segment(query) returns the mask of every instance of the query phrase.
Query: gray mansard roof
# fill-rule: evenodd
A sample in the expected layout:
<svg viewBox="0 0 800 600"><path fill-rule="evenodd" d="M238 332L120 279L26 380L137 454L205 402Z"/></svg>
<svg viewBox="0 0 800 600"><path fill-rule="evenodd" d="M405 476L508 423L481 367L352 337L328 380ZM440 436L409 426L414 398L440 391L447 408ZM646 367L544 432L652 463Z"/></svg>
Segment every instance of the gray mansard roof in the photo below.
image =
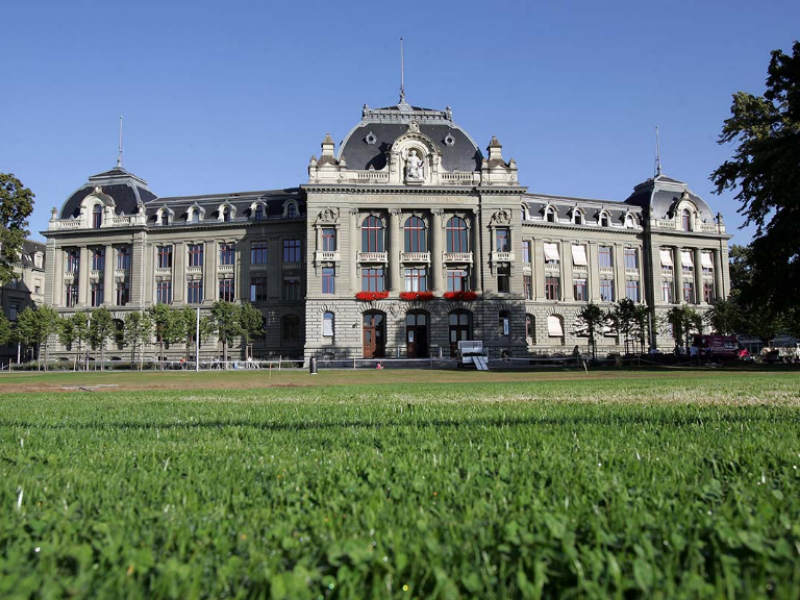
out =
<svg viewBox="0 0 800 600"><path fill-rule="evenodd" d="M110 170L91 176L88 181L72 194L63 205L59 217L63 219L78 217L81 202L94 191L97 186L102 187L103 193L112 197L116 205L116 214L121 215L130 215L135 213L137 205L140 201L146 203L157 197L149 190L146 181L128 172L119 165Z"/></svg>
<svg viewBox="0 0 800 600"><path fill-rule="evenodd" d="M231 222L246 221L252 218L250 211L254 202L261 201L265 207L264 220L282 219L287 201L292 200L296 202L299 215L305 215L305 203L299 188L287 188L287 189L188 196L156 198L146 204L147 224L152 225L156 224L159 209L166 207L173 212L172 224L177 225L188 223L189 209L196 205L205 211L204 220L215 221L219 218L218 210L224 204L228 204L233 207L235 215Z"/></svg>
<svg viewBox="0 0 800 600"><path fill-rule="evenodd" d="M627 214L631 214L634 218L637 225L642 226L642 209L634 205L628 205L620 201L568 197L531 193L523 195L523 201L532 220L544 220L546 208L551 207L556 211L557 222L563 223L572 221L573 211L577 208L583 213L586 226L598 223L603 212L607 214L611 223L622 226Z"/></svg>
<svg viewBox="0 0 800 600"><path fill-rule="evenodd" d="M702 199L689 189L687 184L676 179L660 174L634 187L633 193L624 201L627 204L641 207L649 213L649 218L662 219L670 219L674 217L672 212L678 201L684 193L697 206L700 218L705 223L714 223L714 215L710 208Z"/></svg>
<svg viewBox="0 0 800 600"><path fill-rule="evenodd" d="M408 131L408 122L415 121L420 124L420 132L431 138L439 147L442 153L442 166L446 171L472 172L480 169L483 157L479 148L472 138L452 120L452 114L449 108L443 111L412 106L402 100L398 105L376 109L371 109L365 105L362 114L362 120L346 136L340 147L338 159L344 158L349 169L364 170L374 169L379 170L386 166L386 152L392 145L396 139Z"/></svg>

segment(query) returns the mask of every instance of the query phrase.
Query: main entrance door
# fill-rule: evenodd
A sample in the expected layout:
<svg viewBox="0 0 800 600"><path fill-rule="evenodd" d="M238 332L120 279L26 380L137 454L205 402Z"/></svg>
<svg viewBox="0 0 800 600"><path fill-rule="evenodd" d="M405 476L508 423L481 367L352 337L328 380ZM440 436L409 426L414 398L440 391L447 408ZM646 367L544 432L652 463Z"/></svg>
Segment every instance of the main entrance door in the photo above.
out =
<svg viewBox="0 0 800 600"><path fill-rule="evenodd" d="M458 348L458 341L472 340L472 334L470 320L471 315L468 311L460 309L454 311L449 314L449 337L451 349L451 356L455 356Z"/></svg>
<svg viewBox="0 0 800 600"><path fill-rule="evenodd" d="M427 313L420 311L415 311L407 314L406 319L406 331L407 353L408 358L428 358L428 317Z"/></svg>
<svg viewBox="0 0 800 600"><path fill-rule="evenodd" d="M363 337L363 358L383 358L385 355L385 323L384 314L377 312L368 312L363 315L362 327Z"/></svg>

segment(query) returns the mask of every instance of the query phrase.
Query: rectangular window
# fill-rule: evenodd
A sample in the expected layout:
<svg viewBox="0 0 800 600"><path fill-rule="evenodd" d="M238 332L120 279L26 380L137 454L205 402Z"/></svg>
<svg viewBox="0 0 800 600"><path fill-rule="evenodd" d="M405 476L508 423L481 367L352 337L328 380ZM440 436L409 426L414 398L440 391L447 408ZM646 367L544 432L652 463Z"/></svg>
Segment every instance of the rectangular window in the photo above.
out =
<svg viewBox="0 0 800 600"><path fill-rule="evenodd" d="M384 282L384 272L383 268L364 268L362 271L362 291L373 292L381 292L385 291Z"/></svg>
<svg viewBox="0 0 800 600"><path fill-rule="evenodd" d="M250 301L254 302L267 301L267 276L256 276L250 278Z"/></svg>
<svg viewBox="0 0 800 600"><path fill-rule="evenodd" d="M626 280L626 298L633 301L638 303L640 301L639 294L639 280Z"/></svg>
<svg viewBox="0 0 800 600"><path fill-rule="evenodd" d="M76 307L78 300L78 285L74 283L66 283L65 286L65 307Z"/></svg>
<svg viewBox="0 0 800 600"><path fill-rule="evenodd" d="M556 301L560 299L560 277L556 276L549 276L545 278L545 296L547 300Z"/></svg>
<svg viewBox="0 0 800 600"><path fill-rule="evenodd" d="M126 281L121 281L117 283L116 292L116 305L121 306L127 305L130 301L130 284Z"/></svg>
<svg viewBox="0 0 800 600"><path fill-rule="evenodd" d="M625 270L638 270L639 266L638 261L638 251L634 248L624 248L624 254Z"/></svg>
<svg viewBox="0 0 800 600"><path fill-rule="evenodd" d="M203 301L203 279L195 279L187 281L187 304L201 304Z"/></svg>
<svg viewBox="0 0 800 600"><path fill-rule="evenodd" d="M510 267L506 265L502 266L498 266L497 273L497 277L498 293L510 293Z"/></svg>
<svg viewBox="0 0 800 600"><path fill-rule="evenodd" d="M530 245L530 241L522 241L522 252L523 262L529 264L531 261Z"/></svg>
<svg viewBox="0 0 800 600"><path fill-rule="evenodd" d="M130 271L131 260L130 247L124 246L117 249L117 270Z"/></svg>
<svg viewBox="0 0 800 600"><path fill-rule="evenodd" d="M574 299L578 301L588 301L588 291L587 280L582 278L578 278L573 280L574 286Z"/></svg>
<svg viewBox="0 0 800 600"><path fill-rule="evenodd" d="M104 300L104 293L103 282L93 282L90 287L90 305L93 307L97 307L101 306Z"/></svg>
<svg viewBox="0 0 800 600"><path fill-rule="evenodd" d="M235 244L231 243L224 243L219 245L219 265L235 265Z"/></svg>
<svg viewBox="0 0 800 600"><path fill-rule="evenodd" d="M557 243L544 243L545 264L550 265L558 265L560 261L560 257Z"/></svg>
<svg viewBox="0 0 800 600"><path fill-rule="evenodd" d="M525 298L529 300L533 300L533 292L532 277L529 275L523 275L523 290Z"/></svg>
<svg viewBox="0 0 800 600"><path fill-rule="evenodd" d="M159 246L157 249L157 267L161 269L166 269L172 267L172 246Z"/></svg>
<svg viewBox="0 0 800 600"><path fill-rule="evenodd" d="M335 294L335 267L322 267L322 294Z"/></svg>
<svg viewBox="0 0 800 600"><path fill-rule="evenodd" d="M607 246L599 246L598 257L599 267L604 268L613 268L612 248Z"/></svg>
<svg viewBox="0 0 800 600"><path fill-rule="evenodd" d="M712 282L704 282L703 288L703 292L704 302L710 304L713 302L714 290Z"/></svg>
<svg viewBox="0 0 800 600"><path fill-rule="evenodd" d="M203 244L192 244L188 246L188 267L203 267L204 252L204 248Z"/></svg>
<svg viewBox="0 0 800 600"><path fill-rule="evenodd" d="M322 228L322 251L331 252L336 251L336 228Z"/></svg>
<svg viewBox="0 0 800 600"><path fill-rule="evenodd" d="M301 262L301 254L300 239L283 240L283 263L297 263Z"/></svg>
<svg viewBox="0 0 800 600"><path fill-rule="evenodd" d="M508 228L501 228L496 228L496 252L510 252L510 233Z"/></svg>
<svg viewBox="0 0 800 600"><path fill-rule="evenodd" d="M682 270L686 273L693 272L694 268L694 260L691 251L682 250L680 253L681 257Z"/></svg>
<svg viewBox="0 0 800 600"><path fill-rule="evenodd" d="M16 303L10 305L9 310L9 321L15 322L17 320L20 310L20 305Z"/></svg>
<svg viewBox="0 0 800 600"><path fill-rule="evenodd" d="M224 279L219 279L219 300L224 301L231 302L235 302L235 283L233 278L228 278Z"/></svg>
<svg viewBox="0 0 800 600"><path fill-rule="evenodd" d="M301 300L301 282L299 277L284 277L283 282L283 300Z"/></svg>
<svg viewBox="0 0 800 600"><path fill-rule="evenodd" d="M694 303L694 286L693 282L689 281L683 281L683 300L688 303Z"/></svg>
<svg viewBox="0 0 800 600"><path fill-rule="evenodd" d="M268 260L268 242L255 242L251 244L251 253L250 260L251 264L267 264Z"/></svg>
<svg viewBox="0 0 800 600"><path fill-rule="evenodd" d="M405 291L410 292L423 292L427 291L427 271L423 268L413 268L409 269L405 269Z"/></svg>
<svg viewBox="0 0 800 600"><path fill-rule="evenodd" d="M79 250L69 250L67 254L66 260L67 266L66 272L71 273L78 272L79 268Z"/></svg>
<svg viewBox="0 0 800 600"><path fill-rule="evenodd" d="M92 264L91 269L94 271L104 271L105 256L104 248L97 248L92 251Z"/></svg>
<svg viewBox="0 0 800 600"><path fill-rule="evenodd" d="M602 279L600 282L600 297L601 301L609 302L613 302L615 300L614 293L614 281L607 279Z"/></svg>
<svg viewBox="0 0 800 600"><path fill-rule="evenodd" d="M156 303L171 304L172 300L172 291L171 280L164 280L156 282Z"/></svg>
<svg viewBox="0 0 800 600"><path fill-rule="evenodd" d="M469 291L469 282L467 270L461 269L447 269L447 291L450 292Z"/></svg>
<svg viewBox="0 0 800 600"><path fill-rule="evenodd" d="M663 302L669 303L673 303L673 282L665 279L662 283L662 298Z"/></svg>

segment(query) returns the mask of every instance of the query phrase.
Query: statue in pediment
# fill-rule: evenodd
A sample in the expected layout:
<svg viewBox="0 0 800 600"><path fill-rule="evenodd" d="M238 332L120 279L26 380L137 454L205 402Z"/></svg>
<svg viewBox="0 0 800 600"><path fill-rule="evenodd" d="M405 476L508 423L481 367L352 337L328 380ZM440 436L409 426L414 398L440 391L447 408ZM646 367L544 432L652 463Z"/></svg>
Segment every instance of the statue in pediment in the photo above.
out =
<svg viewBox="0 0 800 600"><path fill-rule="evenodd" d="M406 164L405 173L406 180L413 180L420 181L424 179L424 162L418 155L416 150L413 149L409 151L405 160Z"/></svg>

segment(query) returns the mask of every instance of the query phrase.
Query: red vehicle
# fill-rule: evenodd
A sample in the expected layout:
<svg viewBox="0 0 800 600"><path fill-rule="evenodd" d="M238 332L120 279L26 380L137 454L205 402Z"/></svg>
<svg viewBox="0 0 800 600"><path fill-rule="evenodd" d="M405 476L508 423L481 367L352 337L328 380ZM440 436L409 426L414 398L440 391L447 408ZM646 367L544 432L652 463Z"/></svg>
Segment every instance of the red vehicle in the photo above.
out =
<svg viewBox="0 0 800 600"><path fill-rule="evenodd" d="M737 338L734 336L712 334L710 335L695 335L691 344L699 349L701 357L705 358L710 355L712 358L733 360L739 358L739 346Z"/></svg>

